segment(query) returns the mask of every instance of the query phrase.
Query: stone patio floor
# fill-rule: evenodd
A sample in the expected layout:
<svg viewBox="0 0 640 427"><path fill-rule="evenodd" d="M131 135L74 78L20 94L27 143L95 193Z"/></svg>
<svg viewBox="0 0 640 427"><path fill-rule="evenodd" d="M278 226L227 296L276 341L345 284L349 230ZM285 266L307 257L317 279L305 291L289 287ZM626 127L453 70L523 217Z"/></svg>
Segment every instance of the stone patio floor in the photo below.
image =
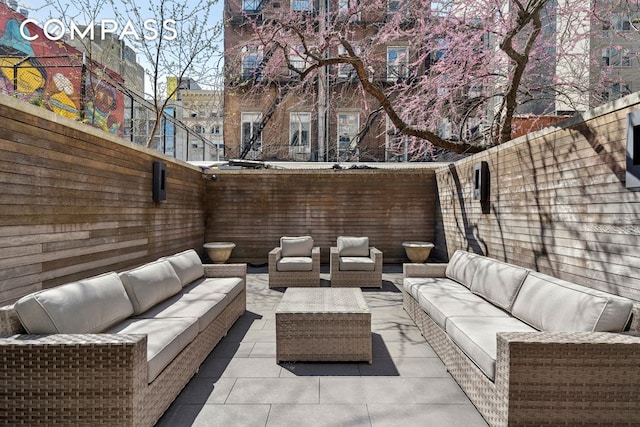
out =
<svg viewBox="0 0 640 427"><path fill-rule="evenodd" d="M266 268L248 267L247 310L204 362L199 371L169 408L157 425L163 427L200 426L403 426L475 427L487 425L402 308L402 296L399 288L402 282L402 266L390 265L384 268L382 289L362 289L372 312L373 363L275 363L275 311L285 289L269 289ZM329 273L322 266L322 286L329 286Z"/></svg>

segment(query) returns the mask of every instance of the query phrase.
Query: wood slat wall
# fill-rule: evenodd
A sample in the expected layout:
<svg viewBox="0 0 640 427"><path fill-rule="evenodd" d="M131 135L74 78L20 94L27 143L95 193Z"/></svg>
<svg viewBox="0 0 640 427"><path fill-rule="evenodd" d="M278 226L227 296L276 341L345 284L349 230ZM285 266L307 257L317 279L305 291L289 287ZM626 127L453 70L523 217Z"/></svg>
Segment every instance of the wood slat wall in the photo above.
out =
<svg viewBox="0 0 640 427"><path fill-rule="evenodd" d="M429 169L401 170L356 170L288 171L278 170L240 171L224 170L217 173L218 179L207 183L207 224L205 237L207 241L233 241L237 245L232 254L232 259L255 263L267 263L268 252L279 245L280 236L312 235L316 245L321 247L322 263L329 263L329 247L335 246L338 235L368 236L371 244L383 251L385 263L398 263L406 260L401 243L408 240L422 240L433 241L435 220L435 172Z"/></svg>
<svg viewBox="0 0 640 427"><path fill-rule="evenodd" d="M581 284L616 293L640 301L640 217L640 192L625 189L627 113L640 108L640 98L635 95L592 113L581 125L577 120L571 125L551 131L540 132L458 162L453 166L438 170L439 208L436 229L436 255L445 259L457 249L469 250L540 271ZM483 160L488 162L491 176L490 212L483 213L479 202L473 199L473 164Z"/></svg>
<svg viewBox="0 0 640 427"><path fill-rule="evenodd" d="M148 150L133 146L89 127L55 115L43 109L4 96L0 96L0 211L0 304L9 303L30 292L109 271L119 271L188 248L195 248L202 253L204 222L204 186L200 170ZM158 203L152 201L152 163L155 159L167 163L167 201Z"/></svg>

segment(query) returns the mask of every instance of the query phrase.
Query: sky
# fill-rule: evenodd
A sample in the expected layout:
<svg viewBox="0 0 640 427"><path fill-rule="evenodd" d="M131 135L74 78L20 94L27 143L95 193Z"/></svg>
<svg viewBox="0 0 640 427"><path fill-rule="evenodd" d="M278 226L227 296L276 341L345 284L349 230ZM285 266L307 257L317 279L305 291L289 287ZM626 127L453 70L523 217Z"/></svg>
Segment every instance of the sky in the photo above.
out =
<svg viewBox="0 0 640 427"><path fill-rule="evenodd" d="M51 18L60 19L65 22L68 31L70 16L74 24L81 25L86 25L89 18L84 18L87 14L82 13L82 9L77 5L88 4L90 8L94 8L97 4L104 3L97 20L113 20L117 17L109 0L79 0L75 1L67 0L31 0L28 2L22 2L18 1L18 10L25 9L29 12L28 18L37 20L40 27L44 27ZM213 6L211 20L215 23L220 22L223 17L223 12L224 0L220 0ZM117 2L127 2L135 4L142 10L148 10L150 4L158 4L160 0L114 0ZM140 54L136 56L138 61L144 68L149 68L145 61L145 56ZM125 43L131 47L135 48L134 44L128 41L132 34L126 34L124 38ZM220 36L219 47L221 52L223 48L222 36ZM50 25L51 31L55 31L57 27L54 23ZM62 15L61 10L65 10L66 19L62 19ZM122 34L123 28L118 28L116 34ZM99 32L93 37L100 37ZM139 28L140 23L134 23ZM219 64L212 64L213 68ZM10 4L11 0L5 0Z"/></svg>

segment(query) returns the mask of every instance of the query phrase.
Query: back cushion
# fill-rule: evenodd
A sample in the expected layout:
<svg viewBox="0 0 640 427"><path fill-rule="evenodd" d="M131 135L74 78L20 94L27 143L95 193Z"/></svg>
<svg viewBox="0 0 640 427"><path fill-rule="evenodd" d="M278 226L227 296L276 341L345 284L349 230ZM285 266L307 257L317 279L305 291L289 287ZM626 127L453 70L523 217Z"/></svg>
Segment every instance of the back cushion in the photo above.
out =
<svg viewBox="0 0 640 427"><path fill-rule="evenodd" d="M369 256L369 241L368 237L357 237L339 236L337 239L337 247L339 256L344 257L344 256L351 257L355 256L356 257L360 256L367 257Z"/></svg>
<svg viewBox="0 0 640 427"><path fill-rule="evenodd" d="M23 297L15 303L15 310L22 324L28 333L35 334L74 333L95 333L102 332L133 314L132 304L119 277L116 273L108 273L102 275L48 289Z"/></svg>
<svg viewBox="0 0 640 427"><path fill-rule="evenodd" d="M297 237L281 237L280 242L282 250L282 257L311 257L314 243L311 236L299 236Z"/></svg>
<svg viewBox="0 0 640 427"><path fill-rule="evenodd" d="M481 296L504 310L510 311L518 293L529 271L529 270L486 257L478 256L477 267L471 283L471 291Z"/></svg>
<svg viewBox="0 0 640 427"><path fill-rule="evenodd" d="M198 254L192 249L164 258L170 263L177 275L183 287L204 276L204 268Z"/></svg>
<svg viewBox="0 0 640 427"><path fill-rule="evenodd" d="M139 314L144 312L160 302L179 292L182 288L180 280L168 260L159 260L134 269L120 273L120 277L134 308L134 313Z"/></svg>
<svg viewBox="0 0 640 427"><path fill-rule="evenodd" d="M536 272L530 272L525 280L513 306L512 315L540 330L553 331L570 331L587 332L591 331L612 332L619 332L623 330L631 315L632 302L625 298L592 289Z"/></svg>
<svg viewBox="0 0 640 427"><path fill-rule="evenodd" d="M453 255L446 267L445 274L448 278L458 282L468 288L471 287L472 280L476 270L479 259L478 255L461 250L457 250Z"/></svg>

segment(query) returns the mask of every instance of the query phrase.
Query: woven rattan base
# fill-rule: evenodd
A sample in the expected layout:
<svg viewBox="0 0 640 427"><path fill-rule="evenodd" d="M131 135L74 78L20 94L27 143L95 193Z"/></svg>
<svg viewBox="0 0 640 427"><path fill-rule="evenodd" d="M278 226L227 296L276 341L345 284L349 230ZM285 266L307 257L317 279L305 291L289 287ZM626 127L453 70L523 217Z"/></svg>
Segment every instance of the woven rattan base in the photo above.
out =
<svg viewBox="0 0 640 427"><path fill-rule="evenodd" d="M292 288L287 290L276 312L276 349L278 362L289 361L364 361L372 363L371 314L360 289L356 288L341 289L323 288L312 289L300 288Z"/></svg>

